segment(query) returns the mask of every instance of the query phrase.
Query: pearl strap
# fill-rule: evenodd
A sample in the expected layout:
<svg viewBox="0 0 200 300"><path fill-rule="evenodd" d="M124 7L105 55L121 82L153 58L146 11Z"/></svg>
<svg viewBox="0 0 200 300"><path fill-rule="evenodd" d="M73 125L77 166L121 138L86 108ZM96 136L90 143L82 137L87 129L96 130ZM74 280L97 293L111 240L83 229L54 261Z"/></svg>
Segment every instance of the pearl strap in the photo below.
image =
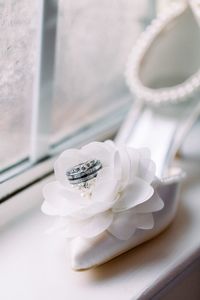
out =
<svg viewBox="0 0 200 300"><path fill-rule="evenodd" d="M163 14L153 21L141 35L135 46L132 51L128 60L126 72L126 80L128 85L130 89L136 96L138 98L151 105L157 106L166 103L170 103L175 104L187 101L192 98L196 98L199 94L200 97L200 70L186 80L182 83L172 87L163 88L157 89L153 89L143 85L138 75L142 60L152 43L156 39L158 34L175 18L181 14L186 8L186 6L182 4L183 5L174 4Z"/></svg>

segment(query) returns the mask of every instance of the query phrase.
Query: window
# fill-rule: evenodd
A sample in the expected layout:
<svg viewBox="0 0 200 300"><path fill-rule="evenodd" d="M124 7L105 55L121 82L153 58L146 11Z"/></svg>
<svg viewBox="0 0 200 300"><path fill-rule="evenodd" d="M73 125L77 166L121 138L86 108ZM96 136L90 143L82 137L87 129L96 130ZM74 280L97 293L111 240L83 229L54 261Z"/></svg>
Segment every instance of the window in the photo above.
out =
<svg viewBox="0 0 200 300"><path fill-rule="evenodd" d="M134 41L141 29L141 20L147 22L146 13L149 4L147 1L117 0L110 1L104 0L64 0L60 1L52 0L25 1L5 0L0 4L1 10L1 50L0 55L1 77L0 84L1 88L0 101L0 138L1 142L0 153L0 182L4 182L9 178L26 169L31 167L43 159L49 157L70 146L74 140L78 141L98 138L100 134L113 133L123 119L131 103L131 97L125 83L124 72L126 61Z"/></svg>

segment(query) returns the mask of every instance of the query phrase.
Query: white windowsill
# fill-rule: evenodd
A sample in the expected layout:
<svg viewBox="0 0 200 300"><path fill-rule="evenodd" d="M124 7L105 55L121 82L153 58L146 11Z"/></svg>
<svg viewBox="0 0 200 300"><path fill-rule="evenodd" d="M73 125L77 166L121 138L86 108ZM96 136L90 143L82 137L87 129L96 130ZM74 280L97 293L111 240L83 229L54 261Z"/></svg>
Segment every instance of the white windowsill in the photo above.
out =
<svg viewBox="0 0 200 300"><path fill-rule="evenodd" d="M200 257L200 237L199 233L200 223L200 203L199 199L200 191L199 179L200 175L199 165L188 163L183 166L188 172L188 178L183 187L181 197L181 204L176 218L173 223L166 231L156 238L108 263L95 269L82 272L71 271L66 242L60 237L53 235L45 235L45 231L53 222L52 218L44 216L39 208L42 201L41 188L45 182L40 182L17 195L0 206L0 299L7 300L66 300L93 299L97 300L104 299L150 299L153 295L154 299L175 299L173 298L159 298L159 292L169 286L173 279L183 275L191 264ZM193 292L188 289L190 297ZM48 177L45 181L52 179Z"/></svg>

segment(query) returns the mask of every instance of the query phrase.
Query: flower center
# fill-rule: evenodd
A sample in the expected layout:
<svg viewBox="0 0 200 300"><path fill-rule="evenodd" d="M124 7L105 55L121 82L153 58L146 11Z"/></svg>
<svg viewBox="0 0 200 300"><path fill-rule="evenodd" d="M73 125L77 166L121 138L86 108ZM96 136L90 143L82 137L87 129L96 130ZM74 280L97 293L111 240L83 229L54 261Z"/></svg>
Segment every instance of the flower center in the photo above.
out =
<svg viewBox="0 0 200 300"><path fill-rule="evenodd" d="M70 184L76 188L81 191L81 195L85 197L90 195L91 198L91 196L93 187L94 187L98 173L102 168L102 164L100 160L94 159L93 160L89 160L87 161L74 166L66 172L66 175Z"/></svg>

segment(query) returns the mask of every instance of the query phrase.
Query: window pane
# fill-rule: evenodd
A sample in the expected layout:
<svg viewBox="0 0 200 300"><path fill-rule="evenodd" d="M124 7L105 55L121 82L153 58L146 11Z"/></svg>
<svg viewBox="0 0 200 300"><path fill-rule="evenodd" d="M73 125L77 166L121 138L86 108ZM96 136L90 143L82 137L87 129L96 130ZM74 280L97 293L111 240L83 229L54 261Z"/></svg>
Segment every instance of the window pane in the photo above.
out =
<svg viewBox="0 0 200 300"><path fill-rule="evenodd" d="M1 31L0 44L0 68L1 72L0 85L0 138L1 143L0 150L0 170L28 156L30 133L30 122L33 87L33 78L36 56L36 25L38 24L37 7L38 1L14 0L5 0L0 2L0 27Z"/></svg>
<svg viewBox="0 0 200 300"><path fill-rule="evenodd" d="M140 25L138 21L144 11L144 6L147 1L121 0L114 0L110 1L104 0L83 0L79 1L67 0L60 1L59 13L57 45L56 84L53 113L53 142L67 134L93 121L123 105L130 101L129 92L124 79L124 70L128 55L136 37L140 30Z"/></svg>

